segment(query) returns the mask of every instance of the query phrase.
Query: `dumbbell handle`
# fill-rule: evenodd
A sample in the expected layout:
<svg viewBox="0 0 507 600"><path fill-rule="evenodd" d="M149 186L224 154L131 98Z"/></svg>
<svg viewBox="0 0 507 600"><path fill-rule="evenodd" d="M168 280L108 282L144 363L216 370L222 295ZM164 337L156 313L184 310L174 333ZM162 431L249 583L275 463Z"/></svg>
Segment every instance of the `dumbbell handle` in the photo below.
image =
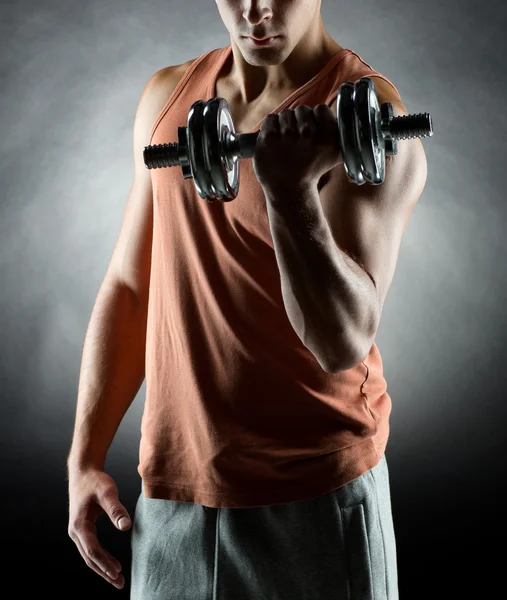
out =
<svg viewBox="0 0 507 600"><path fill-rule="evenodd" d="M391 139L399 140L431 136L433 132L431 117L428 113L396 116L390 120L388 132ZM182 157L181 147L177 142L157 145L146 146L144 150L144 161L148 169L177 166L181 166L183 161L187 160L186 156ZM241 134L229 133L226 139L227 150L226 154L231 158L249 158L253 156L259 131L253 133Z"/></svg>
<svg viewBox="0 0 507 600"><path fill-rule="evenodd" d="M413 115L404 115L391 118L389 130L391 138L398 140L420 137L425 137L432 134L432 123L429 114L415 114ZM253 156L256 143L259 132L236 135L230 139L229 144L230 151L240 158L249 158Z"/></svg>
<svg viewBox="0 0 507 600"><path fill-rule="evenodd" d="M232 152L233 156L237 156L239 158L251 158L253 155L255 150L256 142L260 132L258 130L257 132L245 134L233 134L229 137L228 142L229 152Z"/></svg>

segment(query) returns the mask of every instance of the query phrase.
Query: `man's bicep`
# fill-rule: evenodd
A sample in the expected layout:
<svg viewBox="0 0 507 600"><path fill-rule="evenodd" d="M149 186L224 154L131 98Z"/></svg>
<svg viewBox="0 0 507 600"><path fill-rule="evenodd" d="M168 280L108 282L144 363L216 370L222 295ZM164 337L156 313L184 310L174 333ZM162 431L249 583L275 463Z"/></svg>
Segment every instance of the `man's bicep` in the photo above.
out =
<svg viewBox="0 0 507 600"><path fill-rule="evenodd" d="M178 81L176 67L169 67L154 73L144 88L136 113L133 132L134 178L128 197L117 242L109 266L107 277L131 289L137 297L147 298L151 272L151 251L153 231L153 194L151 172L146 166L144 160L144 148L150 144L150 135L153 126Z"/></svg>

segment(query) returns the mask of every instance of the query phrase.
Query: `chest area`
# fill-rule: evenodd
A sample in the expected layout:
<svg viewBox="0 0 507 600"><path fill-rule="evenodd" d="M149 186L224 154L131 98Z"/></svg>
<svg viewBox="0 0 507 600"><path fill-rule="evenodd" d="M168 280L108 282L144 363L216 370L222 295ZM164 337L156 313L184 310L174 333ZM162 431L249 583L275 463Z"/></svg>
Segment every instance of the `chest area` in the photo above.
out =
<svg viewBox="0 0 507 600"><path fill-rule="evenodd" d="M255 128L260 129L262 122L268 114L275 112L278 108L295 90L288 89L282 93L274 94L253 105L247 105L237 100L237 96L226 82L226 80L219 78L216 83L216 96L223 98L228 102L231 117L234 124L234 130L237 135L249 133ZM318 186L319 192L329 180L329 174L325 173L318 182Z"/></svg>
<svg viewBox="0 0 507 600"><path fill-rule="evenodd" d="M294 90L288 90L267 96L254 103L246 104L238 100L238 95L226 81L227 80L219 78L216 83L216 95L226 100L229 105L229 108L234 125L235 133L240 134L249 133L255 126L259 129L262 122L269 113L273 112L291 95Z"/></svg>

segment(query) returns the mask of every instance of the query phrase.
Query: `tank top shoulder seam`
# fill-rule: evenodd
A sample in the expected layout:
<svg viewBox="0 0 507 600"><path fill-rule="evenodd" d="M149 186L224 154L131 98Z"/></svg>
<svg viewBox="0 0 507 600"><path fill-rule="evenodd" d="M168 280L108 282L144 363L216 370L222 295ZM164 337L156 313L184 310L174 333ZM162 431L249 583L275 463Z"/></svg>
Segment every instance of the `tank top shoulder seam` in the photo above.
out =
<svg viewBox="0 0 507 600"><path fill-rule="evenodd" d="M152 144L153 137L160 123L171 106L176 100L187 82L197 67L212 54L224 50L220 48L211 50L193 60L192 62L183 75L170 95L160 112L152 127L150 134L149 143Z"/></svg>
<svg viewBox="0 0 507 600"><path fill-rule="evenodd" d="M351 53L354 54L357 59L370 69L373 70L374 70L372 66L363 59L358 53L353 50L350 50Z"/></svg>
<svg viewBox="0 0 507 600"><path fill-rule="evenodd" d="M331 58L327 65L313 78L307 82L292 94L286 98L286 99L282 104L282 108L294 103L299 97L307 93L315 87L317 83L318 83L330 75L331 71L335 69L345 58L349 53L354 51L347 48L343 48L332 58Z"/></svg>
<svg viewBox="0 0 507 600"><path fill-rule="evenodd" d="M358 60L369 69L372 71L368 75L368 77L378 77L382 79L391 86L400 99L400 102L402 102L400 93L394 84L384 75L378 71L373 68L373 66L366 62L356 51L350 50L351 53L355 55Z"/></svg>
<svg viewBox="0 0 507 600"><path fill-rule="evenodd" d="M301 96L310 92L316 85L318 83L330 75L331 71L336 68L349 53L354 52L347 48L343 48L335 54L335 56L331 58L327 65L313 78L289 95L274 111L278 113L290 105L295 103ZM209 93L213 93L213 87L216 82L216 77L218 70L222 63L217 66L217 71L214 71L210 77L211 85L208 90ZM252 133L256 131L260 128L262 121L261 121L246 133ZM223 50L228 51L230 45Z"/></svg>

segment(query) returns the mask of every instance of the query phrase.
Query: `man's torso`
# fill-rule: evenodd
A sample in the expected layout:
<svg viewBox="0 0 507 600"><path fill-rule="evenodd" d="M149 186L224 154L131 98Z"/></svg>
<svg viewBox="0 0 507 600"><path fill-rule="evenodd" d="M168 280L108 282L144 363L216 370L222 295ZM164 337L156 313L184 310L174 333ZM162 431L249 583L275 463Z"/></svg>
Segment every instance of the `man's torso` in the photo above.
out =
<svg viewBox="0 0 507 600"><path fill-rule="evenodd" d="M288 88L276 93L267 94L255 102L246 104L240 100L237 90L229 75L231 67L229 60L217 75L215 90L215 95L227 101L236 134L248 133L269 114L275 111L297 88ZM166 67L167 95L168 99L178 81L183 78L186 72L197 59L196 58L175 66ZM328 183L329 176L325 173L318 182L319 191Z"/></svg>

